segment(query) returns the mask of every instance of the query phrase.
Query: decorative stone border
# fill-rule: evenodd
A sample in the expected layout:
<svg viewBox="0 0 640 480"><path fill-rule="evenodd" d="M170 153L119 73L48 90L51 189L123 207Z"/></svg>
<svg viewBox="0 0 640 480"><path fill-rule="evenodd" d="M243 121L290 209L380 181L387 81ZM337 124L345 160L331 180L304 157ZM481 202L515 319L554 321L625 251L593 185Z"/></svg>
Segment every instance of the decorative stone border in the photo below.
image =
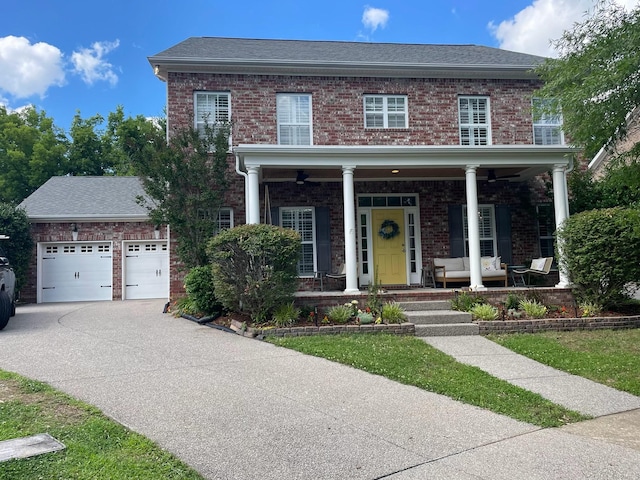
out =
<svg viewBox="0 0 640 480"><path fill-rule="evenodd" d="M279 337L298 336L325 335L332 335L344 333L384 333L400 335L415 335L415 325L412 323L390 324L345 325L317 326L306 326L283 328L272 328L264 329L248 327L244 324L232 319L230 328L238 334L250 338L273 336Z"/></svg>
<svg viewBox="0 0 640 480"><path fill-rule="evenodd" d="M473 321L479 325L479 334L484 335L494 333L529 333L545 331L561 331L584 330L613 329L619 329L640 328L640 316L624 316L622 317L596 317L574 318L535 319L519 320L495 321Z"/></svg>

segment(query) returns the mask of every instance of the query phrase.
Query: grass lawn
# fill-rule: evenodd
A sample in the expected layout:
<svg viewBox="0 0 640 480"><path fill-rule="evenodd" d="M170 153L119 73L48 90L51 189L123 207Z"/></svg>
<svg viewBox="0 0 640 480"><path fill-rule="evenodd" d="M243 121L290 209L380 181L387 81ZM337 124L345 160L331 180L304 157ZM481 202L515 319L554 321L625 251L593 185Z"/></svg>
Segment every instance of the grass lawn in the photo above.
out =
<svg viewBox="0 0 640 480"><path fill-rule="evenodd" d="M609 330L558 332L549 332L534 334L493 335L488 338L518 353L550 366L606 385L635 395L640 396L640 329L629 329L627 330Z"/></svg>
<svg viewBox="0 0 640 480"><path fill-rule="evenodd" d="M587 417L546 400L541 396L494 377L475 367L462 364L415 337L388 335L383 334L369 335L350 335L267 338L271 343L341 363L409 385L440 394L533 424L545 427L557 426L583 420Z"/></svg>
<svg viewBox="0 0 640 480"><path fill-rule="evenodd" d="M58 452L0 463L0 480L37 479L202 479L199 474L144 437L133 432L108 418L95 408L71 398L42 383L0 370L0 441L42 433L48 433L63 443L67 448Z"/></svg>

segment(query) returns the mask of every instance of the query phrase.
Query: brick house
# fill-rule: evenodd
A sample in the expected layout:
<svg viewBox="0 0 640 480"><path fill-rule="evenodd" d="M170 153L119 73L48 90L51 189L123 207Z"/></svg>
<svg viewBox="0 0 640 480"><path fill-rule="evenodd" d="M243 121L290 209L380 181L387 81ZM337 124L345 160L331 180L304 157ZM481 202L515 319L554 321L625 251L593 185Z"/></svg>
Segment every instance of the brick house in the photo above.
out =
<svg viewBox="0 0 640 480"><path fill-rule="evenodd" d="M434 257L469 257L471 289L483 290L481 257L499 255L506 264L522 264L552 251L552 231L568 216L566 174L576 150L565 145L559 119L534 116L532 106L540 81L532 70L544 58L475 45L419 45L194 37L148 58L156 76L167 84L167 116L169 131L210 121L232 121L229 167L234 179L225 210L228 224L269 222L298 230L302 236L303 254L297 268L304 289L319 272L336 272L344 264L346 273L346 294L374 281L391 286L420 284L422 269ZM546 192L541 178L548 174L553 188ZM560 272L560 286L566 285L566 276Z"/></svg>

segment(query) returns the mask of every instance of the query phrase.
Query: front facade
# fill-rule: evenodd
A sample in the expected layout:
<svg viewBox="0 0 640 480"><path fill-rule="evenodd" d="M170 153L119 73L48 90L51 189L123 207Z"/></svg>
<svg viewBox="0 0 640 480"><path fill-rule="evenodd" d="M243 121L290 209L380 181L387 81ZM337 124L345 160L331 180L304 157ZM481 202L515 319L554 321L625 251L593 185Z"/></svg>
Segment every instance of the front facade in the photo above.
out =
<svg viewBox="0 0 640 480"><path fill-rule="evenodd" d="M338 271L344 265L347 293L374 282L389 286L417 285L434 257L469 257L471 289L483 290L482 257L499 257L509 265L523 264L552 250L552 231L568 216L566 178L574 150L564 144L559 119L536 117L532 108L540 82L531 71L543 58L477 46L415 45L204 38L191 38L149 59L156 75L167 84L167 110L169 131L190 126L201 127L207 122L231 121L232 130L229 167L235 181L227 200L231 223L274 223L300 232L304 250L298 266L302 287L311 286L316 275ZM541 175L550 175L552 188L546 192ZM567 281L561 271L560 283Z"/></svg>

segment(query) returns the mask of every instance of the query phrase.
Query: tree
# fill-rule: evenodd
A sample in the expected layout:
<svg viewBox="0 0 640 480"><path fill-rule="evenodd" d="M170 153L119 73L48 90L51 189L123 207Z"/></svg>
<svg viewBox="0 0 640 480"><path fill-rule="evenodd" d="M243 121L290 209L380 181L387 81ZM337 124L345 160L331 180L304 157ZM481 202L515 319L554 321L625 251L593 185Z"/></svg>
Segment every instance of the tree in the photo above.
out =
<svg viewBox="0 0 640 480"><path fill-rule="evenodd" d="M30 228L28 219L25 211L7 203L0 203L0 233L9 237L7 240L2 240L0 246L9 259L14 269L16 276L16 290L18 290L25 284L29 265L33 252L33 243L30 233Z"/></svg>
<svg viewBox="0 0 640 480"><path fill-rule="evenodd" d="M627 117L640 103L640 13L640 6L628 11L611 0L604 0L597 3L591 16L564 33L554 44L560 52L559 59L548 59L536 70L545 83L539 92L539 96L558 101L546 102L552 113L558 113L561 104L564 130L573 143L583 148L585 156L591 158L605 145L611 146L627 136Z"/></svg>
<svg viewBox="0 0 640 480"><path fill-rule="evenodd" d="M63 130L55 126L52 119L43 111L38 111L33 107L29 107L19 112L8 113L5 107L0 106L0 201L18 204L52 176L65 174L68 170L67 157L68 141Z"/></svg>
<svg viewBox="0 0 640 480"><path fill-rule="evenodd" d="M207 264L206 242L217 230L219 210L223 203L229 180L227 157L230 128L229 124L217 124L215 128L207 126L204 135L192 127L173 132L168 143L161 128L133 128L132 124L126 123L120 131L122 142L136 172L141 178L145 191L152 201L139 200L148 207L152 221L157 224L169 224L174 235L178 238L177 253L184 265L188 268Z"/></svg>

